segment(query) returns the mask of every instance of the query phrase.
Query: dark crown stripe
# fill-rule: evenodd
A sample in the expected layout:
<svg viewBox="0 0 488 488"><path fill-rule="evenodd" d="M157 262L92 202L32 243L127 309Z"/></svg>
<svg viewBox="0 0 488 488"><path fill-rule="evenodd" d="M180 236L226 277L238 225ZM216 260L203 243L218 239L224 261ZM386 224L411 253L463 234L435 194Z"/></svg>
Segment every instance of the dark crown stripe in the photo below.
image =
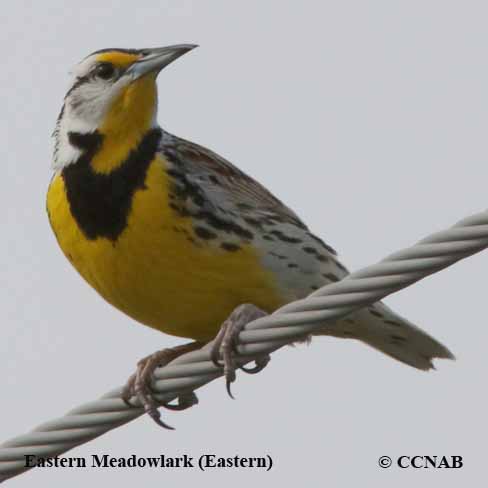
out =
<svg viewBox="0 0 488 488"><path fill-rule="evenodd" d="M133 196L137 190L144 189L147 170L157 151L161 137L161 129L151 129L143 138L137 147L131 151L126 159L114 170L107 174L95 173L91 165L91 161L102 145L103 136L97 132L89 134L69 132L69 139L71 144L83 151L79 159L74 163L64 168L62 174L66 189L67 197L72 215L87 238L93 240L99 237L105 237L115 242L126 227L132 204Z"/></svg>
<svg viewBox="0 0 488 488"><path fill-rule="evenodd" d="M141 53L145 51L144 49L138 49L118 48L105 48L93 52L86 57L89 57L98 54L100 54L108 52L119 52L128 54L132 54L136 55Z"/></svg>

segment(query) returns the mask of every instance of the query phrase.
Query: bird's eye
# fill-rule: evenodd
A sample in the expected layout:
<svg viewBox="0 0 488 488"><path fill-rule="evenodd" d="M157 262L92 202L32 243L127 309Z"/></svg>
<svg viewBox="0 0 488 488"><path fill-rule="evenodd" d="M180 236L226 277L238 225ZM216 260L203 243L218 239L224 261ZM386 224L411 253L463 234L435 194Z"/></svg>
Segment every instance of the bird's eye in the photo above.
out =
<svg viewBox="0 0 488 488"><path fill-rule="evenodd" d="M113 65L111 63L105 62L98 65L97 65L94 71L95 76L104 80L108 80L108 79L112 78L115 73L115 69Z"/></svg>

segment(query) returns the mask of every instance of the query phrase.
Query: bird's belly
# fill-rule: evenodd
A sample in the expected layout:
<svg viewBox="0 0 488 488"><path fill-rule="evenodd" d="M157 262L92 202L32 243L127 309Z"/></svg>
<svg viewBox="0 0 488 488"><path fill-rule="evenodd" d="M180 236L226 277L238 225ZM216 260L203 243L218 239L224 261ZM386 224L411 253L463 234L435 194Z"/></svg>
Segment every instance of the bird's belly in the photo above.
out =
<svg viewBox="0 0 488 488"><path fill-rule="evenodd" d="M184 218L175 215L168 205L164 172L154 163L148 170L145 189L136 192L126 228L115 241L105 238L87 239L71 214L62 177L57 175L50 186L48 197L48 210L51 223L61 248L76 269L107 301L139 322L170 334L204 341L212 339L220 325L234 308L243 303L252 303L267 311L272 311L286 301L276 285L274 276L262 266L258 255L251 245L243 245L238 250L228 251L206 242L199 242L193 238L193 224L190 217Z"/></svg>

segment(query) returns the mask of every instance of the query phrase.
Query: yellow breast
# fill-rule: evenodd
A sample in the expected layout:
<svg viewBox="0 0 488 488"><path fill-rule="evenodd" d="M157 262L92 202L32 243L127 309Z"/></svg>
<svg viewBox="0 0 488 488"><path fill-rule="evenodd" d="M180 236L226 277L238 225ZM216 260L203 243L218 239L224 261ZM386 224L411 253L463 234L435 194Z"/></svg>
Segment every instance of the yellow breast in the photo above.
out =
<svg viewBox="0 0 488 488"><path fill-rule="evenodd" d="M257 251L249 243L231 252L198 240L194 233L192 217L183 217L172 210L168 203L169 183L165 169L166 162L159 154L149 165L144 187L134 193L126 227L114 242L106 237L87 238L73 217L63 177L59 174L54 177L48 192L47 207L51 224L63 252L82 276L111 304L140 322L169 334L205 341L212 339L223 321L235 307L243 303L252 303L267 311L271 311L284 304L272 275L261 266Z"/></svg>

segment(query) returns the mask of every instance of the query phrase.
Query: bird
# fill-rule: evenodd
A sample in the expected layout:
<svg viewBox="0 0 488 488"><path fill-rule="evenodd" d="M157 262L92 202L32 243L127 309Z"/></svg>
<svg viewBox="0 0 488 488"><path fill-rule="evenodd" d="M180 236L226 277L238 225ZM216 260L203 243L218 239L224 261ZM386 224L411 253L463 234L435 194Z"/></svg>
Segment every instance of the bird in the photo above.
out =
<svg viewBox="0 0 488 488"><path fill-rule="evenodd" d="M335 250L312 232L298 215L258 182L216 152L171 134L158 124L158 110L164 112L164 101L158 102L158 76L163 69L195 48L195 44L180 44L166 47L138 49L110 48L94 51L77 64L54 129L53 175L47 193L47 211L51 227L63 253L79 273L107 302L139 323L170 335L189 339L193 342L160 350L140 360L122 392L125 402L137 397L146 411L157 423L165 427L150 387L150 378L155 368L166 364L183 353L194 350L215 339L211 359L224 370L227 387L235 380L234 348L237 334L249 321L269 314L287 303L305 297L322 286L341 280L349 274ZM317 334L358 340L401 362L420 370L431 370L434 358L455 359L448 348L380 301L323 327ZM167 408L184 409L195 403L195 394L189 394ZM260 372L270 358L263 356L249 372Z"/></svg>

